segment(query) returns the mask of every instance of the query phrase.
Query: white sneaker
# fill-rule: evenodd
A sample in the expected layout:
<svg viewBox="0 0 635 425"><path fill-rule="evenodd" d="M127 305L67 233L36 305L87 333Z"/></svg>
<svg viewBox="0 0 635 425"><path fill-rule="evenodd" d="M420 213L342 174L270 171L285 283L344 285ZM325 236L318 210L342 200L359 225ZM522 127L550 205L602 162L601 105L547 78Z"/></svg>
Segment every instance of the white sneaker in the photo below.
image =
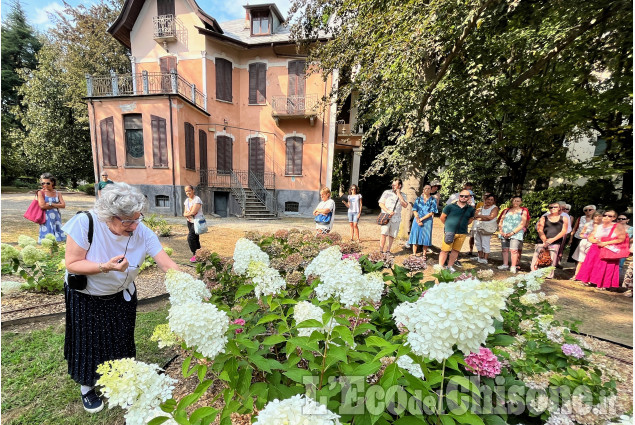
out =
<svg viewBox="0 0 635 425"><path fill-rule="evenodd" d="M487 259L483 258L479 258L478 261L478 263L482 264L486 264L488 263Z"/></svg>
<svg viewBox="0 0 635 425"><path fill-rule="evenodd" d="M446 269L452 273L455 273L456 272L455 268L450 266L451 267L449 267Z"/></svg>
<svg viewBox="0 0 635 425"><path fill-rule="evenodd" d="M517 272L517 268L515 267L510 267L509 270L512 274L516 274Z"/></svg>
<svg viewBox="0 0 635 425"><path fill-rule="evenodd" d="M407 244L404 244L404 248L407 249L411 249L411 245L409 243L405 243Z"/></svg>
<svg viewBox="0 0 635 425"><path fill-rule="evenodd" d="M479 261L479 258L481 257L475 256L474 257L470 257L470 261Z"/></svg>
<svg viewBox="0 0 635 425"><path fill-rule="evenodd" d="M502 265L497 267L499 268L497 269L501 270L505 270L509 269L509 266L507 265Z"/></svg>

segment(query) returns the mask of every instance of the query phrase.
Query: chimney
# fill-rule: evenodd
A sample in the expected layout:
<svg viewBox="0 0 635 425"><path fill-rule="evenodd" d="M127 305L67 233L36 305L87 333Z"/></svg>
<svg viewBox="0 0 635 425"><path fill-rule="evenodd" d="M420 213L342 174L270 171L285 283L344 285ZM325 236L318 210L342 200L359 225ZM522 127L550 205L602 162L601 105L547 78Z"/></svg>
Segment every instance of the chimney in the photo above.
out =
<svg viewBox="0 0 635 425"><path fill-rule="evenodd" d="M249 29L250 27L250 13L248 9L246 9L245 12L245 20L244 29Z"/></svg>

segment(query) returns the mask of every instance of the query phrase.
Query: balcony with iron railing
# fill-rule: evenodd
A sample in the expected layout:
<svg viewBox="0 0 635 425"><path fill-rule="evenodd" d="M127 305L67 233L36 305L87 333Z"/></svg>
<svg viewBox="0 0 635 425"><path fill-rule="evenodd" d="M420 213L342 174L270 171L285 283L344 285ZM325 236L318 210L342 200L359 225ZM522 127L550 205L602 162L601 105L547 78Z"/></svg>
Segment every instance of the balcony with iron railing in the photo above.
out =
<svg viewBox="0 0 635 425"><path fill-rule="evenodd" d="M309 118L312 126L314 124L314 120L318 113L318 108L319 106L317 94L308 94L306 95L280 96L272 96L272 115L278 125L279 119L304 118Z"/></svg>
<svg viewBox="0 0 635 425"><path fill-rule="evenodd" d="M143 71L141 74L118 74L113 72L108 76L98 76L86 75L87 87L87 98L110 97L143 95L164 94L176 94L181 96L188 101L202 110L207 111L207 100L206 95L196 88L196 85L189 82L181 76L175 71L167 73Z"/></svg>
<svg viewBox="0 0 635 425"><path fill-rule="evenodd" d="M363 131L361 127L362 126L352 125L344 122L344 120L338 120L336 128L336 146L355 148L361 147L361 140L363 135Z"/></svg>
<svg viewBox="0 0 635 425"><path fill-rule="evenodd" d="M176 20L173 14L169 14L167 15L161 15L153 17L153 35L154 39L158 42L169 42L177 40L177 33Z"/></svg>

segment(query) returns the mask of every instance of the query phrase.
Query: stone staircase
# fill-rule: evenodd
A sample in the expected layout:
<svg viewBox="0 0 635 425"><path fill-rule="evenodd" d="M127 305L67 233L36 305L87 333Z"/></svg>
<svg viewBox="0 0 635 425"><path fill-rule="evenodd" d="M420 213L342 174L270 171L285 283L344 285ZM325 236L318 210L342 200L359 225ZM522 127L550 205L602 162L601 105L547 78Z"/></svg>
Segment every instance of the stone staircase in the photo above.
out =
<svg viewBox="0 0 635 425"><path fill-rule="evenodd" d="M274 213L269 211L266 207L257 197L252 190L248 188L244 188L244 190L246 197L244 216L246 219L257 220L272 220L280 218Z"/></svg>

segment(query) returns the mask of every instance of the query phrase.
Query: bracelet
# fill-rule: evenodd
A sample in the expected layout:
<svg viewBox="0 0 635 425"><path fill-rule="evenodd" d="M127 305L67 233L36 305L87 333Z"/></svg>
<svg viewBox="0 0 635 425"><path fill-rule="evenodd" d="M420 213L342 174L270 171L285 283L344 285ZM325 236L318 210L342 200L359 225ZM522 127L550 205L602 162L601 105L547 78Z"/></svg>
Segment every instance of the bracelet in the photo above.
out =
<svg viewBox="0 0 635 425"><path fill-rule="evenodd" d="M108 273L108 271L104 271L102 267L102 263L98 263L98 267L100 272L103 273Z"/></svg>

